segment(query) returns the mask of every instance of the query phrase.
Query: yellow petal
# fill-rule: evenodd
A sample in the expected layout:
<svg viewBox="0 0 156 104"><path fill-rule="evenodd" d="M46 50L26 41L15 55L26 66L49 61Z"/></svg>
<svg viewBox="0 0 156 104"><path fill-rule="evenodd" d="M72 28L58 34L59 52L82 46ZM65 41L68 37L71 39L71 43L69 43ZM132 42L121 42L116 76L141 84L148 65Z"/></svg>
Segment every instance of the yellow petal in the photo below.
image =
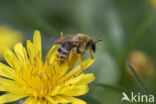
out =
<svg viewBox="0 0 156 104"><path fill-rule="evenodd" d="M4 91L4 90L9 92L13 94L26 95L27 94L25 89L24 88L24 87L19 84L18 85L15 81L7 79L0 77L0 91Z"/></svg>
<svg viewBox="0 0 156 104"><path fill-rule="evenodd" d="M60 96L54 96L54 98L57 102L61 103L66 104L70 103L67 99L63 98L60 94Z"/></svg>
<svg viewBox="0 0 156 104"><path fill-rule="evenodd" d="M73 85L65 87L64 87L57 93L60 94L70 96L78 96L86 94L89 90L88 86L86 85Z"/></svg>
<svg viewBox="0 0 156 104"><path fill-rule="evenodd" d="M9 49L6 49L4 53L4 57L8 64L16 70L19 70L21 65L18 59L14 53Z"/></svg>
<svg viewBox="0 0 156 104"><path fill-rule="evenodd" d="M80 85L88 84L94 80L95 80L95 78L94 74L90 73L88 74L82 74L74 78L70 79L66 82L65 81L65 85L75 84Z"/></svg>
<svg viewBox="0 0 156 104"><path fill-rule="evenodd" d="M91 65L92 65L92 64L95 60L96 59L89 58L88 59L82 62L83 70L81 70L81 65L76 66L75 68L68 73L67 72L66 76L61 80L64 81L79 74L81 72L87 68Z"/></svg>
<svg viewBox="0 0 156 104"><path fill-rule="evenodd" d="M55 66L56 71L55 69L56 72L56 74L60 79L62 77L68 72L69 68L68 64L65 62L61 64L60 64L57 63Z"/></svg>
<svg viewBox="0 0 156 104"><path fill-rule="evenodd" d="M1 96L0 97L0 104L11 102L18 100L27 96L22 95L15 95L8 93L10 94L5 94Z"/></svg>
<svg viewBox="0 0 156 104"><path fill-rule="evenodd" d="M0 85L0 91L7 91L3 85Z"/></svg>
<svg viewBox="0 0 156 104"><path fill-rule="evenodd" d="M42 100L34 97L30 97L26 99L23 104L48 104L46 100Z"/></svg>
<svg viewBox="0 0 156 104"><path fill-rule="evenodd" d="M42 104L48 104L48 101L47 100L43 100L39 103Z"/></svg>
<svg viewBox="0 0 156 104"><path fill-rule="evenodd" d="M46 104L44 102L40 102L42 101L34 97L30 97L26 99L23 104Z"/></svg>
<svg viewBox="0 0 156 104"><path fill-rule="evenodd" d="M84 84L88 84L95 80L95 78L94 74L90 73L89 74L85 74L77 84L81 84L79 85Z"/></svg>
<svg viewBox="0 0 156 104"><path fill-rule="evenodd" d="M31 97L27 98L23 103L24 104L35 104L31 101L33 101L33 98Z"/></svg>
<svg viewBox="0 0 156 104"><path fill-rule="evenodd" d="M5 90L13 94L23 95L27 96L28 94L27 93L27 89L24 89L24 87L16 84L7 84L9 85L4 85Z"/></svg>
<svg viewBox="0 0 156 104"><path fill-rule="evenodd" d="M19 89L14 81L12 80L7 79L3 78L0 77L0 89L3 89L1 90L0 91L1 91L5 90L9 92L14 92L15 93L20 92L20 93L24 91L19 91Z"/></svg>
<svg viewBox="0 0 156 104"><path fill-rule="evenodd" d="M0 77L0 84L3 85L10 85L15 83L13 82L15 81L4 78Z"/></svg>
<svg viewBox="0 0 156 104"><path fill-rule="evenodd" d="M46 98L50 104L60 104L58 102L51 97L47 96L49 97Z"/></svg>
<svg viewBox="0 0 156 104"><path fill-rule="evenodd" d="M54 88L50 95L53 96L57 95L58 91L59 92L61 88L61 86L58 86Z"/></svg>
<svg viewBox="0 0 156 104"><path fill-rule="evenodd" d="M65 82L65 86L72 84L72 85L75 84L76 84L81 81L81 80L84 76L83 72L82 74L81 74L78 76L74 78L72 78Z"/></svg>
<svg viewBox="0 0 156 104"><path fill-rule="evenodd" d="M88 104L82 100L80 100L80 99L68 96L62 96L73 104Z"/></svg>
<svg viewBox="0 0 156 104"><path fill-rule="evenodd" d="M9 67L8 66L1 63L0 64L0 75L8 78L13 79L15 78L15 70Z"/></svg>
<svg viewBox="0 0 156 104"><path fill-rule="evenodd" d="M28 64L28 57L25 49L22 44L23 43L19 43L15 45L14 49L17 56L20 62L24 64Z"/></svg>
<svg viewBox="0 0 156 104"><path fill-rule="evenodd" d="M27 50L29 57L31 63L34 64L34 59L35 55L34 51L34 47L30 40L27 40Z"/></svg>
<svg viewBox="0 0 156 104"><path fill-rule="evenodd" d="M56 61L56 57L55 57L57 49L58 49L58 45L53 45L52 49L49 51L46 57L46 61L49 61L46 63L52 64L56 64L54 62Z"/></svg>
<svg viewBox="0 0 156 104"><path fill-rule="evenodd" d="M37 30L35 30L33 40L33 42L35 50L33 50L37 52L35 54L36 58L40 58L41 60L42 56L42 51L41 47L42 49L41 44L41 36L39 31Z"/></svg>

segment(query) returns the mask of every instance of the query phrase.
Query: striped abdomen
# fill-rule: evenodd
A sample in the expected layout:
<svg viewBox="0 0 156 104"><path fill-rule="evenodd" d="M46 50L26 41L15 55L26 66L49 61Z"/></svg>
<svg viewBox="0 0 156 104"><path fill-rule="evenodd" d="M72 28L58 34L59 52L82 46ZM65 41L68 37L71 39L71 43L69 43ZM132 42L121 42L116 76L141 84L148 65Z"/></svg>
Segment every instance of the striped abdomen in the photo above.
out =
<svg viewBox="0 0 156 104"><path fill-rule="evenodd" d="M70 50L73 48L73 44L71 43L61 43L59 46L59 47L56 54L57 58L57 61L62 62L66 60L68 58Z"/></svg>

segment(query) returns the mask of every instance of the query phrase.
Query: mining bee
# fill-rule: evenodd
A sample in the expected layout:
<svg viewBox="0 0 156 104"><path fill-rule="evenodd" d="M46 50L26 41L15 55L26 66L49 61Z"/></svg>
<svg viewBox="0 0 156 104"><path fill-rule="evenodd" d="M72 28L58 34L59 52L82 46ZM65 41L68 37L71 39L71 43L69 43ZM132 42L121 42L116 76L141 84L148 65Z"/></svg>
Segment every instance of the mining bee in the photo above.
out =
<svg viewBox="0 0 156 104"><path fill-rule="evenodd" d="M72 58L73 49L74 50L76 50L77 54L81 55L80 56L80 65L82 70L82 55L85 54L85 53L88 49L90 53L90 57L93 58L94 58L92 54L93 51L95 54L96 49L96 45L97 41L102 41L100 40L95 40L87 35L83 34L79 34L81 33L74 35L70 35L62 36L64 35L51 37L48 39L54 43L52 44L59 44L59 46L56 54L56 58L57 62L61 63L65 61L65 60L69 60L68 61L69 64Z"/></svg>

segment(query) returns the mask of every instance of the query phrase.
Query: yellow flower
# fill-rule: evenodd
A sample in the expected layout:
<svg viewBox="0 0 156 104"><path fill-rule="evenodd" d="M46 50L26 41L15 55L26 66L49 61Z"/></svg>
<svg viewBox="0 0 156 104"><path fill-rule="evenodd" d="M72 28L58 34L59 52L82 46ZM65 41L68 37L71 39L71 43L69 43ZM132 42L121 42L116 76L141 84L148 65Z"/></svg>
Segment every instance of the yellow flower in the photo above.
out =
<svg viewBox="0 0 156 104"><path fill-rule="evenodd" d="M10 48L16 43L20 40L21 40L21 33L6 26L0 26L0 60L3 54L3 52L8 46Z"/></svg>
<svg viewBox="0 0 156 104"><path fill-rule="evenodd" d="M155 7L156 7L156 0L150 0L152 6Z"/></svg>
<svg viewBox="0 0 156 104"><path fill-rule="evenodd" d="M0 77L0 91L5 91L9 92L1 96L0 97L0 104L6 103L8 102L12 102L26 97L26 99L23 104L78 104L86 104L86 102L74 97L76 96L85 95L88 91L88 84L94 80L95 78L93 74L91 73L85 74L80 72L82 72L80 65L74 67L74 66L69 66L74 68L69 68L67 62L63 62L65 63L59 65L56 61L56 55L55 55L58 48L57 44L49 51L46 57L45 62L42 61L42 53L40 31L35 31L33 40L33 44L29 39L27 42L27 49L20 43L16 44L14 48L15 54L10 50L8 49L5 51L4 56L5 59L10 66L0 63L0 75L4 77ZM90 58L82 62L83 68L84 69L88 68L94 61L96 59L92 59ZM76 64L77 60L73 59L72 63L70 64L74 65Z"/></svg>
<svg viewBox="0 0 156 104"><path fill-rule="evenodd" d="M154 73L154 67L151 61L147 55L141 51L134 50L136 51L132 51L129 56L129 59L128 60L131 65L132 63L132 65L139 76L143 78L147 78L144 76L152 76ZM130 72L131 75L134 75L132 74L134 73Z"/></svg>

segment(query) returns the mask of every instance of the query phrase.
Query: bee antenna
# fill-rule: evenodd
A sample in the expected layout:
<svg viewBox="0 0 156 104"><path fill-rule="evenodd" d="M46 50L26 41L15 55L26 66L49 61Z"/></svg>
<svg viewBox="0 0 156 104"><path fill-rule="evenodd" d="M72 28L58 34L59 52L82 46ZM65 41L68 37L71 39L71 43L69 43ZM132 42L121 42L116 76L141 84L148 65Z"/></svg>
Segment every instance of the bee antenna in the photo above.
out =
<svg viewBox="0 0 156 104"><path fill-rule="evenodd" d="M60 32L61 36L63 36L63 32Z"/></svg>
<svg viewBox="0 0 156 104"><path fill-rule="evenodd" d="M95 41L97 42L102 41L104 41L99 39L97 40Z"/></svg>
<svg viewBox="0 0 156 104"><path fill-rule="evenodd" d="M61 34L61 38L60 38L62 42L63 38L63 32L59 33Z"/></svg>

